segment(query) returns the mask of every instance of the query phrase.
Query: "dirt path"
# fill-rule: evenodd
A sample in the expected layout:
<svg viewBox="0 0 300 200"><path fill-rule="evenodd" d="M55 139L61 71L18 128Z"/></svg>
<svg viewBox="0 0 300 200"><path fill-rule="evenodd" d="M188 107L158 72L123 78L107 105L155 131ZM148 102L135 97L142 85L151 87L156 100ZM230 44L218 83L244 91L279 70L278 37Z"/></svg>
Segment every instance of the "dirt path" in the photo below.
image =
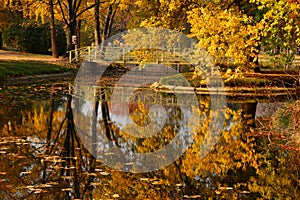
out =
<svg viewBox="0 0 300 200"><path fill-rule="evenodd" d="M0 60L16 60L21 61L19 60L28 61L38 61L54 63L67 63L68 61L68 59L64 58L53 58L53 57L49 55L33 54L20 52L1 50L0 48Z"/></svg>

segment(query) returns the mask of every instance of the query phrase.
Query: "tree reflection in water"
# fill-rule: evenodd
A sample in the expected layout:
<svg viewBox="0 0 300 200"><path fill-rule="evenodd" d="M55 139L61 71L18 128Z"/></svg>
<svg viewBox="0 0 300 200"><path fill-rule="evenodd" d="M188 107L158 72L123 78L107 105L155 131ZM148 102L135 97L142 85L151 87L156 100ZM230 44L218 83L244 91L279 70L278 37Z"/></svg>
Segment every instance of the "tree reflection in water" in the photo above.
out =
<svg viewBox="0 0 300 200"><path fill-rule="evenodd" d="M71 108L72 104L72 97L68 95L64 111L60 109L53 109L54 104L51 98L50 108L46 110L41 108L31 112L22 113L22 121L18 123L6 123L1 129L0 150L0 193L1 199L110 199L114 198L125 199L256 199L296 199L299 195L299 158L297 140L293 140L293 146L287 143L288 135L279 128L269 125L254 127L249 117L253 110L243 104L244 111L233 107L222 110L210 110L210 98L200 98L199 116L206 116L192 131L194 141L186 153L169 166L152 172L135 174L115 171L92 157L82 144L76 129ZM102 109L102 124L109 128L107 137L121 145L127 142L131 144L135 151L144 152L150 152L167 143L173 138L176 131L172 124L166 123L160 136L138 139L128 136L114 125L106 126L113 120L109 105L99 102L94 105L94 113L93 118L97 119L97 110ZM223 132L206 156L199 157L205 136L210 133L209 125L219 116L225 117ZM131 119L141 125L148 123L147 119L148 109L146 105L140 104L131 109ZM94 131L100 126L97 120L92 125L93 129L92 135L96 136ZM176 112L176 108L169 109L175 119L180 113ZM295 108L295 116L299 113ZM292 119L294 123L298 119Z"/></svg>

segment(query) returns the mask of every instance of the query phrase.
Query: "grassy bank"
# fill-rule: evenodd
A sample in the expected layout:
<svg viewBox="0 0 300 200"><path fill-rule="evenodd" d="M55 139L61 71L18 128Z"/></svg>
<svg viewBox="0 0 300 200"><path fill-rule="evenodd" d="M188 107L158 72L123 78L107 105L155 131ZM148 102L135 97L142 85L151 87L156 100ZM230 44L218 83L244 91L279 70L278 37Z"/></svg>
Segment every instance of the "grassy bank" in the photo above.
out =
<svg viewBox="0 0 300 200"><path fill-rule="evenodd" d="M73 67L65 66L62 64L55 64L39 61L27 61L23 60L19 61L15 60L0 60L0 81L4 81L7 78L16 78L22 76L32 75L51 74L56 74L66 72L71 72L76 70Z"/></svg>
<svg viewBox="0 0 300 200"><path fill-rule="evenodd" d="M293 87L298 80L298 70L292 71L290 69L290 73L284 73L281 71L272 72L272 73L268 72L254 73L244 74L244 77L232 79L226 82L224 82L224 86L233 87ZM202 77L193 78L193 72L188 72L180 74L170 76L166 76L160 79L160 83L164 85L190 86L195 87L206 87L206 80L204 83Z"/></svg>

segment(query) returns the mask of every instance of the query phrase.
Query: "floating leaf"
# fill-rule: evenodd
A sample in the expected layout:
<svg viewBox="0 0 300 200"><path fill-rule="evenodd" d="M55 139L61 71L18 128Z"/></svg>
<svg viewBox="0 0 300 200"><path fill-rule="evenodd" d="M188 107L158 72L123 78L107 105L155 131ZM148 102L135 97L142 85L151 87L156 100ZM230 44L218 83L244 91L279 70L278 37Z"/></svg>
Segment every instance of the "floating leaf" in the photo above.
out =
<svg viewBox="0 0 300 200"><path fill-rule="evenodd" d="M61 190L63 191L72 191L72 188L65 188L63 189Z"/></svg>
<svg viewBox="0 0 300 200"><path fill-rule="evenodd" d="M109 174L111 173L107 172L104 171L99 173L104 176L111 175Z"/></svg>

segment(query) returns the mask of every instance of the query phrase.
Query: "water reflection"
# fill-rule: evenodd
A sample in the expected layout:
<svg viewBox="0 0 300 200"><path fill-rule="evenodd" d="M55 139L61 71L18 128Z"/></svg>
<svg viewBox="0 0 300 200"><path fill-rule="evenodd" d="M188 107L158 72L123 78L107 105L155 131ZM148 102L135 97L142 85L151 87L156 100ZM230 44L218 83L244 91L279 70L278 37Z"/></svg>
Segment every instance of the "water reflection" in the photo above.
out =
<svg viewBox="0 0 300 200"><path fill-rule="evenodd" d="M296 144L288 143L287 133L290 127L279 127L271 130L282 133L276 135L266 126L252 126L249 122L254 116L250 117L254 110L253 105L231 103L225 110L211 110L209 98L200 98L197 113L202 117L193 127L187 128L194 139L184 154L165 168L147 173L140 173L136 174L121 172L108 167L99 159L95 159L81 142L82 138L79 134L80 130L74 126L73 114L70 109L78 100L72 101L70 95L63 104L49 100L34 106L20 113L21 120L11 121L11 125L4 120L0 130L1 135L0 144L0 195L2 199L149 199L207 199L211 198L220 199L281 199L286 198L297 199L299 191L299 156ZM86 114L88 118L93 119L93 110L98 110L97 115L96 121L90 120L86 127L89 132L88 139L93 139L93 125L99 131L105 120L110 124L111 137L96 132L98 139L105 139L115 146L126 147L126 151L139 152L152 152L167 144L178 135L181 124L181 115L189 110L179 109L175 106L155 107L151 110L151 106L141 103L129 105L129 111L121 110L111 103L103 104L100 101L98 106L91 104L92 108ZM130 127L125 114L130 114L131 123L135 123L141 126L150 124L149 118L161 118L155 122L163 124L160 134L147 138L142 137L138 138L126 132ZM200 156L204 142L214 141L205 158ZM211 129L210 125L219 116L224 117L223 128L215 122L215 129ZM219 128L222 134L216 139L210 140L208 136L214 136L213 131ZM103 112L107 108L109 112L109 118L103 120ZM49 134L49 126L52 114L51 134ZM292 112L297 116L297 108ZM5 108L1 107L2 113ZM54 108L52 113L50 107Z"/></svg>

